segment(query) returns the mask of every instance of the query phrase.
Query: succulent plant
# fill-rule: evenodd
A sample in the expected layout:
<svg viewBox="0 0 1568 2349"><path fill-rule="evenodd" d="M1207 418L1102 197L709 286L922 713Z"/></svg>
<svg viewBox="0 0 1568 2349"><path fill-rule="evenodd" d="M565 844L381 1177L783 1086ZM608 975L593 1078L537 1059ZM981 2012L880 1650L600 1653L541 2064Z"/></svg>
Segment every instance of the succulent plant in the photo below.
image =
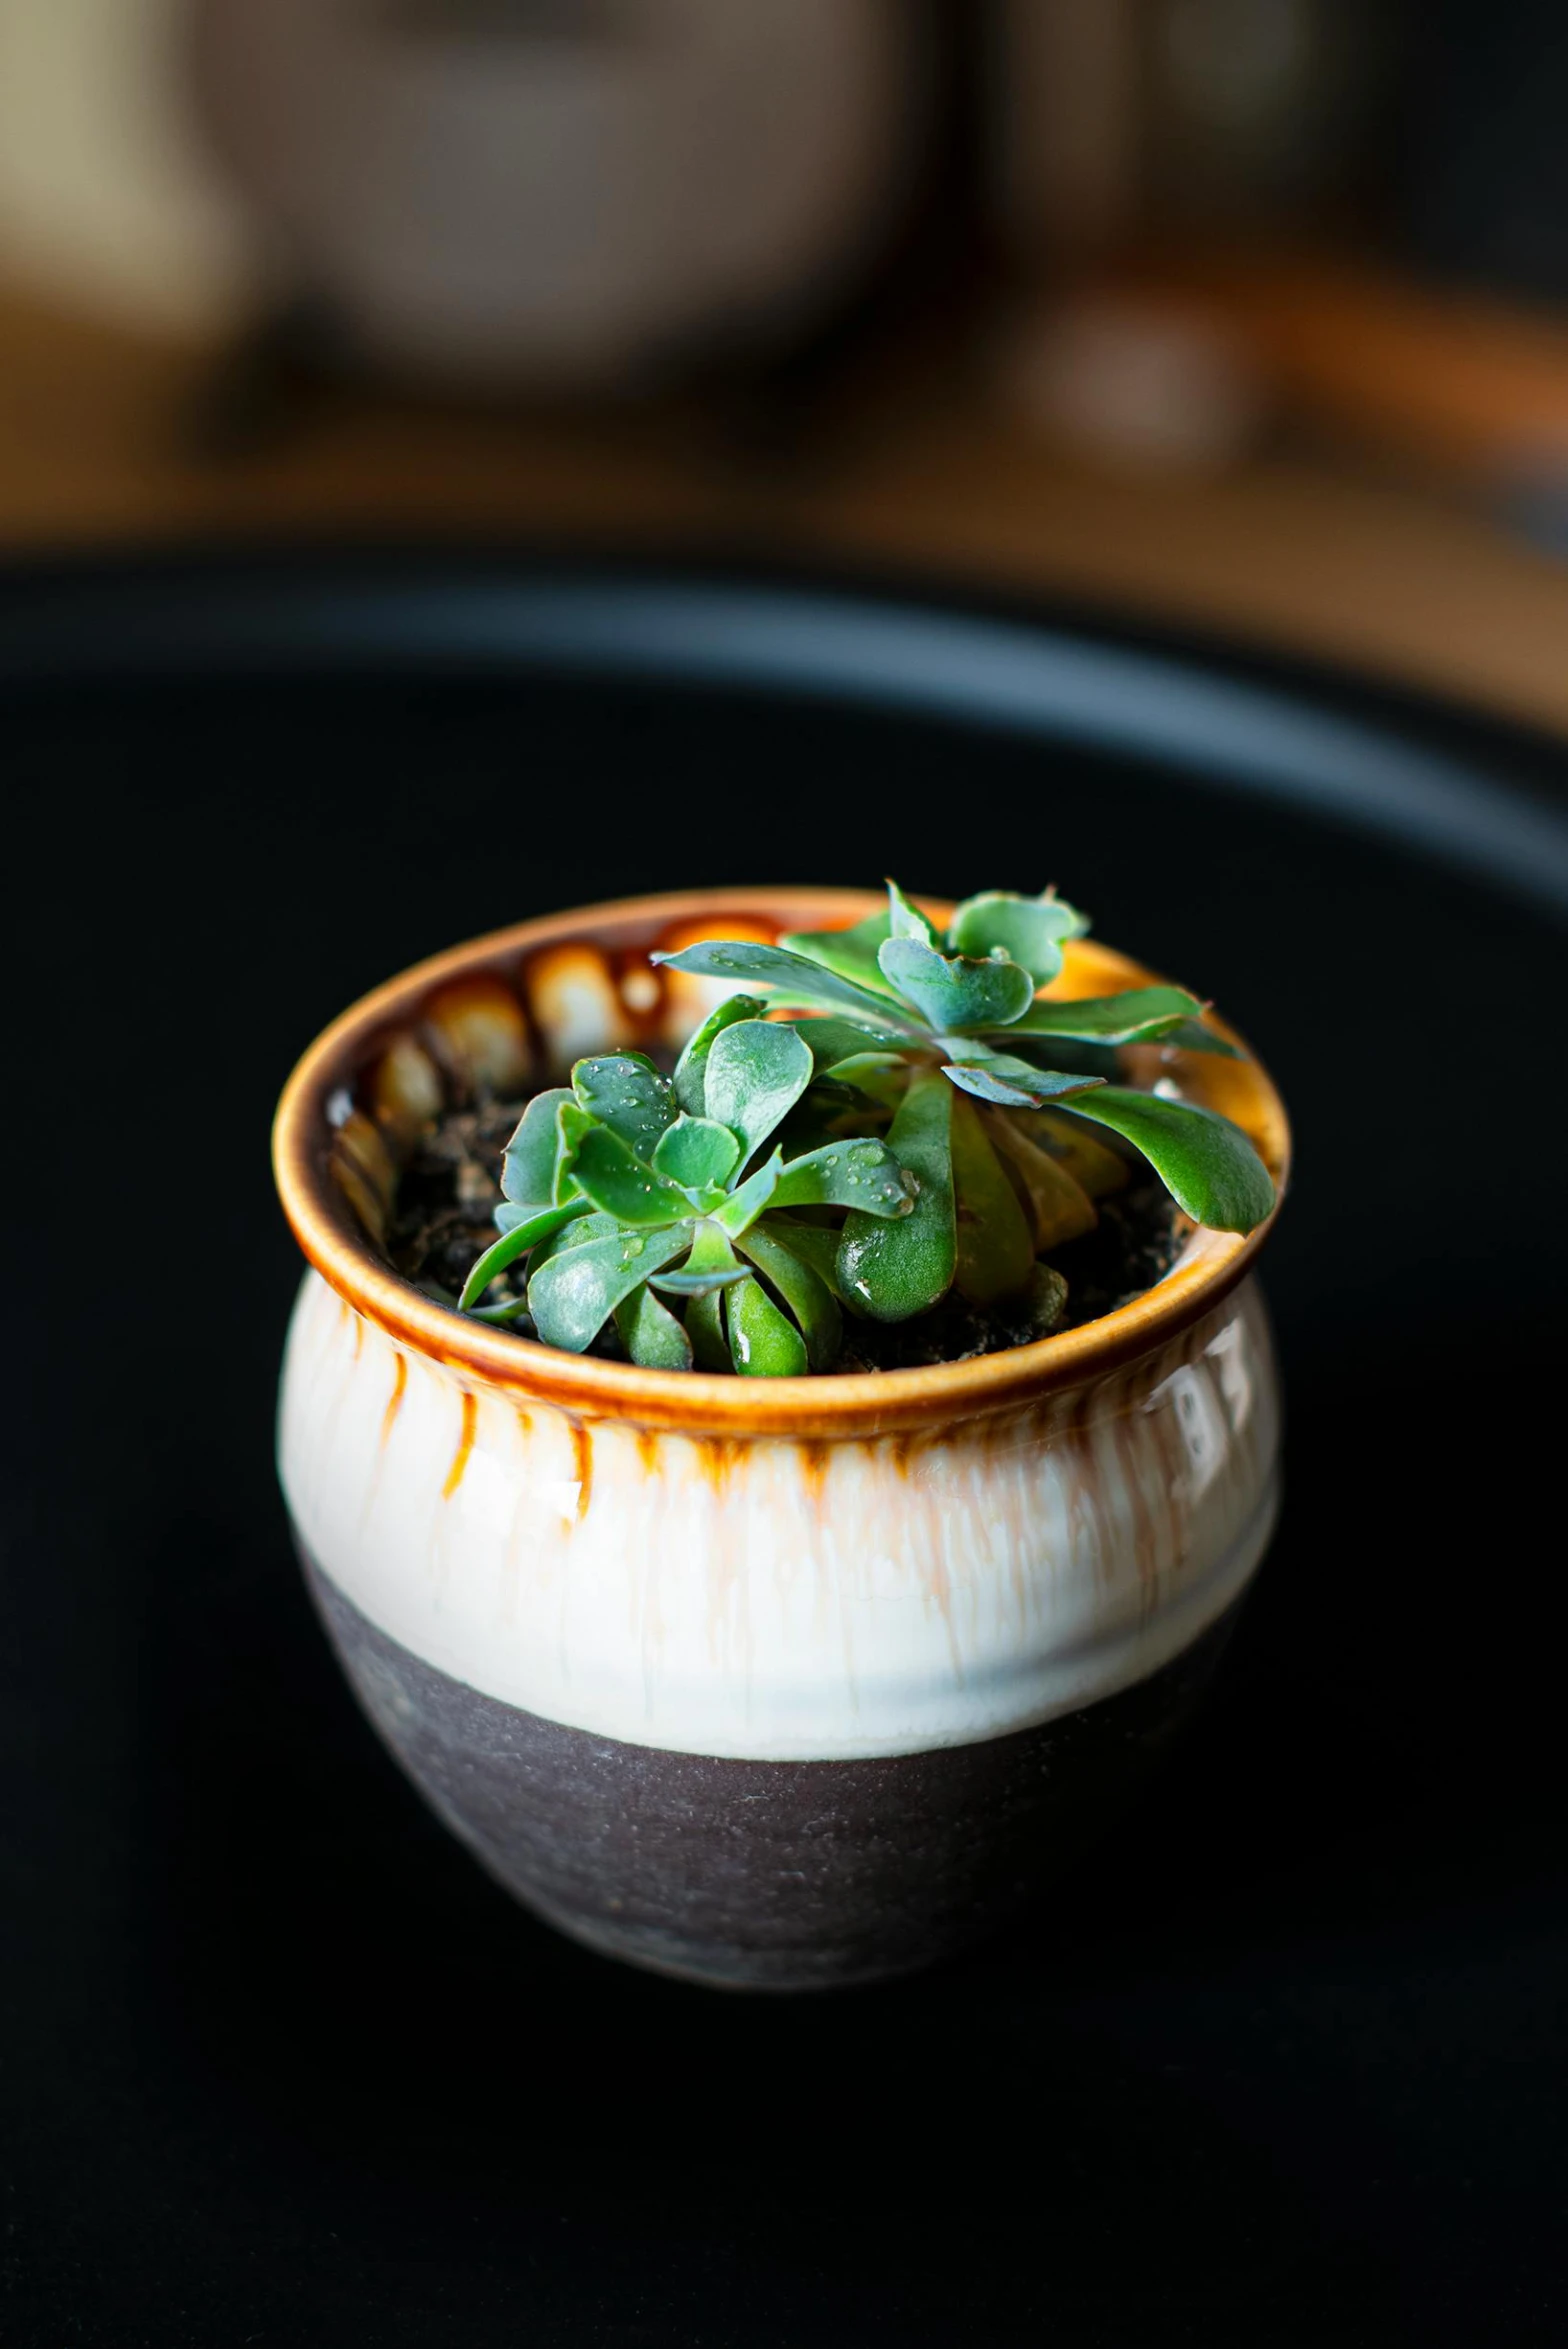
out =
<svg viewBox="0 0 1568 2349"><path fill-rule="evenodd" d="M1051 891L1033 898L992 891L961 904L944 934L890 882L887 907L844 931L786 935L778 944L713 939L654 960L737 987L688 1041L671 1078L638 1052L579 1060L570 1083L531 1100L504 1155L498 1239L472 1268L460 1305L502 1326L530 1321L545 1343L582 1352L613 1319L628 1355L641 1365L783 1376L832 1368L841 1344L841 1312L895 1323L931 1309L952 1289L980 1309L1023 1302L1022 1322L1043 1334L1061 1314L1067 1286L1044 1255L1095 1226L1099 1200L1129 1180L1129 1154L1142 1154L1193 1222L1244 1233L1272 1211L1274 1187L1251 1142L1224 1117L1181 1100L1114 1082L1122 1048L1159 1043L1235 1057L1233 1047L1203 1024L1206 1006L1180 988L1160 985L1070 1001L1042 996L1087 921ZM526 1291L483 1302L503 1273L515 1284L526 1256Z"/></svg>
<svg viewBox="0 0 1568 2349"><path fill-rule="evenodd" d="M813 1050L792 1026L760 1019L761 1002L739 996L723 1003L690 1039L671 1078L638 1052L611 1053L578 1061L569 1087L543 1092L530 1102L503 1157L499 1238L474 1265L459 1302L489 1321L515 1324L526 1311L540 1339L570 1351L584 1351L612 1318L630 1359L647 1367L733 1369L745 1375L793 1375L830 1367L840 1343L840 1310L829 1275L838 1235L805 1217L821 1209L850 1210L875 1222L910 1216L914 1192L889 1147L870 1135L834 1137L789 1160L771 1138L813 1083ZM484 1292L527 1254L526 1295L483 1306Z"/></svg>
<svg viewBox="0 0 1568 2349"><path fill-rule="evenodd" d="M890 882L886 908L845 930L786 935L776 944L708 940L665 958L675 969L764 991L783 1007L813 1013L786 1023L811 1050L816 1079L811 1096L823 1132L881 1133L915 1184L915 1208L897 1221L849 1212L828 1274L843 1301L875 1320L900 1320L933 1307L951 1287L981 1307L1027 1290L1042 1254L1095 1224L1095 1200L1127 1179L1126 1144L1150 1163L1180 1208L1197 1224L1245 1233L1266 1218L1275 1203L1272 1181L1249 1140L1225 1118L1195 1105L1114 1082L1120 1047L1158 1043L1235 1057L1233 1048L1202 1023L1207 1007L1182 989L1160 985L1070 1001L1039 994L1063 969L1065 942L1086 932L1088 921L1052 891L1033 897L988 891L959 905L945 935Z"/></svg>

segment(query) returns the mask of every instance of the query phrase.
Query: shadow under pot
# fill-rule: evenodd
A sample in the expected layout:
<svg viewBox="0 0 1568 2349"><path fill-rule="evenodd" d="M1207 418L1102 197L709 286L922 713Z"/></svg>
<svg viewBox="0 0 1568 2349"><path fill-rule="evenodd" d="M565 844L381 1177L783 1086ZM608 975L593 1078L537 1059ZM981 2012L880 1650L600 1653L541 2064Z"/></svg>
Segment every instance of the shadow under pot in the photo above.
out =
<svg viewBox="0 0 1568 2349"><path fill-rule="evenodd" d="M1192 1230L1162 1281L1102 1319L1004 1352L921 1368L779 1380L682 1373L554 1350L452 1312L397 1275L384 1247L402 1158L456 1082L518 1098L596 1050L676 1046L710 1007L707 983L650 966L650 949L853 922L874 904L856 893L762 890L632 901L525 924L419 965L348 1011L307 1053L285 1091L275 1135L278 1185L308 1263L287 1343L279 1421L281 1480L312 1592L359 1701L422 1795L495 1877L539 1915L601 1951L709 1983L787 1989L851 1983L917 1968L973 1940L1034 1894L1145 1774L1199 1696L1271 1533L1278 1502L1279 1395L1266 1318L1250 1269L1263 1237ZM1182 1092L1241 1125L1282 1187L1289 1139L1279 1099L1256 1061L1179 1055ZM1089 995L1150 983L1150 974L1105 946L1077 939L1055 992Z"/></svg>

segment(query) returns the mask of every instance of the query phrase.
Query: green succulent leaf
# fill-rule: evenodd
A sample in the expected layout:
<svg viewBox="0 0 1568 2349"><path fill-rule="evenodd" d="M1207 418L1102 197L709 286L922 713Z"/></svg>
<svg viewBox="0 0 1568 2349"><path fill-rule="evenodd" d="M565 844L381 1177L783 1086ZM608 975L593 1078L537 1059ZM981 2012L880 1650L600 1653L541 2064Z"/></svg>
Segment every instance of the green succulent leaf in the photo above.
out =
<svg viewBox="0 0 1568 2349"><path fill-rule="evenodd" d="M1038 1261L1034 1266L1029 1285L1029 1311L1035 1338L1043 1337L1051 1332L1060 1321L1068 1303L1069 1286L1065 1278L1054 1268Z"/></svg>
<svg viewBox="0 0 1568 2349"><path fill-rule="evenodd" d="M905 1055L885 1052L866 1052L850 1056L824 1073L830 1083L860 1094L886 1109L896 1109L907 1087L909 1062Z"/></svg>
<svg viewBox="0 0 1568 2349"><path fill-rule="evenodd" d="M615 1323L631 1361L643 1367L688 1371L693 1367L693 1347L683 1324L653 1294L645 1282L613 1308Z"/></svg>
<svg viewBox="0 0 1568 2349"><path fill-rule="evenodd" d="M686 1189L701 1192L723 1187L741 1160L741 1143L733 1131L721 1122L683 1114L661 1135L650 1162L657 1173Z"/></svg>
<svg viewBox="0 0 1568 2349"><path fill-rule="evenodd" d="M1124 1072L1120 1056L1121 1046L1060 1036L1043 1038L1015 1037L1015 1031L997 1031L985 1054L979 1056L970 1048L971 1040L959 1040L964 1047L954 1055L961 1062L988 1061L998 1047L1005 1045L1013 1049L1018 1059L1034 1070L1113 1082L1123 1081Z"/></svg>
<svg viewBox="0 0 1568 2349"><path fill-rule="evenodd" d="M685 1313L685 1325L692 1343L696 1366L705 1371L727 1373L733 1368L724 1329L724 1286L746 1276L746 1268L739 1264L727 1235L709 1220L699 1224L683 1272L691 1277L717 1276L713 1285L692 1296Z"/></svg>
<svg viewBox="0 0 1568 2349"><path fill-rule="evenodd" d="M481 1305L467 1309L470 1317L491 1326L515 1329L527 1316L526 1296L505 1300L490 1306ZM440 1301L451 1303L457 1302L449 1297Z"/></svg>
<svg viewBox="0 0 1568 2349"><path fill-rule="evenodd" d="M581 1059L572 1070L572 1088L579 1107L642 1158L650 1158L661 1134L674 1121L678 1106L673 1085L644 1054L616 1053Z"/></svg>
<svg viewBox="0 0 1568 2349"><path fill-rule="evenodd" d="M1205 1053L1234 1060L1242 1060L1245 1054L1198 1020L1186 1019L1173 1023L1158 1039L1138 1039L1156 1041L1185 1050Z"/></svg>
<svg viewBox="0 0 1568 2349"><path fill-rule="evenodd" d="M1078 1094L1103 1083L1101 1078L1057 1071L1041 1070L1015 1056L987 1052L983 1060L944 1064L943 1074L966 1093L998 1106L1023 1107Z"/></svg>
<svg viewBox="0 0 1568 2349"><path fill-rule="evenodd" d="M573 1168L577 1147L585 1136L596 1129L595 1119L579 1105L574 1094L559 1104L556 1114L560 1148L556 1171L556 1203L562 1203L570 1196L580 1195Z"/></svg>
<svg viewBox="0 0 1568 2349"><path fill-rule="evenodd" d="M755 1278L748 1276L728 1291L725 1302L731 1356L735 1370L744 1376L801 1376L809 1370L806 1342L791 1320L775 1305Z"/></svg>
<svg viewBox="0 0 1568 2349"><path fill-rule="evenodd" d="M728 1128L740 1139L743 1162L769 1137L808 1087L813 1073L813 1052L791 1025L752 1020L730 1026L714 1040L707 1062L705 1089L708 1116Z"/></svg>
<svg viewBox="0 0 1568 2349"><path fill-rule="evenodd" d="M922 911L907 900L896 883L889 879L886 884L889 901L889 937L914 939L933 947L939 944L938 931Z"/></svg>
<svg viewBox="0 0 1568 2349"><path fill-rule="evenodd" d="M1063 968L1063 941L1087 933L1089 920L1050 892L1034 898L1003 892L986 892L966 900L957 910L948 931L949 946L968 956L988 956L1000 953L1022 966L1038 986L1048 984Z"/></svg>
<svg viewBox="0 0 1568 2349"><path fill-rule="evenodd" d="M891 934L890 912L884 906L857 923L837 931L786 933L779 940L781 947L804 956L839 977L881 996L890 993L877 962L877 949Z"/></svg>
<svg viewBox="0 0 1568 2349"><path fill-rule="evenodd" d="M986 1128L993 1146L1022 1191L1031 1221L1035 1250L1045 1252L1094 1230L1098 1219L1095 1204L1066 1167L1020 1128L1022 1123L1004 1115L990 1117Z"/></svg>
<svg viewBox="0 0 1568 2349"><path fill-rule="evenodd" d="M1117 995L1055 1003L1041 999L1007 1033L1009 1040L1038 1038L1050 1041L1115 1046L1133 1044L1165 1043L1233 1059L1244 1057L1231 1044L1201 1023L1205 1005L1178 987L1127 990Z"/></svg>
<svg viewBox="0 0 1568 2349"><path fill-rule="evenodd" d="M830 1206L857 1209L875 1218L906 1217L913 1211L913 1198L898 1157L883 1142L853 1138L832 1142L784 1166L769 1202L776 1209L812 1206Z"/></svg>
<svg viewBox="0 0 1568 2349"><path fill-rule="evenodd" d="M778 1292L805 1336L809 1369L820 1373L830 1368L841 1343L842 1319L836 1298L827 1282L764 1224L755 1227L736 1244Z"/></svg>
<svg viewBox="0 0 1568 2349"><path fill-rule="evenodd" d="M704 1074L708 1056L715 1038L731 1025L757 1017L767 1008L762 998L739 994L727 998L716 1007L688 1041L681 1054L674 1073L673 1083L679 1107L693 1117L706 1114Z"/></svg>
<svg viewBox="0 0 1568 2349"><path fill-rule="evenodd" d="M593 1210L579 1219L564 1225L553 1234L538 1243L533 1252L529 1270L529 1279L551 1258L571 1248L600 1238L619 1235L622 1228L615 1216ZM579 1196L578 1207L590 1205Z"/></svg>
<svg viewBox="0 0 1568 2349"><path fill-rule="evenodd" d="M616 1217L622 1225L651 1230L692 1217L693 1206L683 1189L654 1171L618 1134L589 1120L573 1142L569 1167L584 1195L599 1209Z"/></svg>
<svg viewBox="0 0 1568 2349"><path fill-rule="evenodd" d="M732 1263L727 1267L717 1267L703 1271L694 1271L687 1267L654 1275L649 1285L660 1293L682 1299L700 1298L709 1296L744 1276L745 1267Z"/></svg>
<svg viewBox="0 0 1568 2349"><path fill-rule="evenodd" d="M936 1303L951 1285L957 1260L951 1143L952 1089L938 1070L922 1070L916 1075L888 1133L889 1144L918 1187L912 1212L891 1220L853 1211L846 1219L838 1255L838 1287L870 1317L882 1321L904 1320Z"/></svg>
<svg viewBox="0 0 1568 2349"><path fill-rule="evenodd" d="M917 939L892 937L878 950L881 969L902 998L938 1033L951 1034L1008 1026L1021 1017L1034 999L1034 983L1027 969L1005 959L983 960L944 955Z"/></svg>
<svg viewBox="0 0 1568 2349"><path fill-rule="evenodd" d="M539 1242L531 1254L528 1269L529 1281L548 1261L572 1248L602 1238L621 1235L622 1228L617 1219L593 1209L589 1214L564 1226L550 1236ZM579 1205L589 1204L579 1198Z"/></svg>
<svg viewBox="0 0 1568 2349"><path fill-rule="evenodd" d="M772 1201L784 1164L781 1151L776 1148L769 1159L746 1178L712 1214L710 1219L719 1229L733 1238L747 1230Z"/></svg>
<svg viewBox="0 0 1568 2349"><path fill-rule="evenodd" d="M640 1284L684 1252L691 1244L692 1226L688 1223L649 1237L615 1231L560 1251L530 1275L527 1303L541 1341L567 1351L583 1352L619 1305Z"/></svg>
<svg viewBox="0 0 1568 2349"><path fill-rule="evenodd" d="M1025 1107L1031 1105L1033 1096L1007 1081L987 1066L961 1063L948 1063L943 1065L943 1073L953 1085L978 1099L994 1105Z"/></svg>
<svg viewBox="0 0 1568 2349"><path fill-rule="evenodd" d="M1057 1001L1040 998L1009 1031L1009 1037L1060 1037L1111 1044L1158 1040L1178 1023L1199 1018L1205 1006L1184 990L1169 985L1129 990L1109 996Z"/></svg>
<svg viewBox="0 0 1568 2349"><path fill-rule="evenodd" d="M801 1222L791 1216L770 1214L763 1227L771 1239L786 1248L821 1279L840 1304L857 1317L864 1317L864 1302L856 1296L843 1294L838 1285L838 1261L841 1233L836 1225Z"/></svg>
<svg viewBox="0 0 1568 2349"><path fill-rule="evenodd" d="M575 1099L569 1088L551 1088L530 1100L502 1157L501 1188L505 1201L529 1209L556 1202L556 1173L562 1146L557 1114L561 1106Z"/></svg>
<svg viewBox="0 0 1568 2349"><path fill-rule="evenodd" d="M1276 1202L1273 1182L1251 1142L1233 1123L1214 1112L1134 1090L1105 1086L1064 1106L1072 1116L1091 1119L1123 1135L1151 1163L1182 1210L1206 1228L1246 1233L1265 1220Z"/></svg>
<svg viewBox="0 0 1568 2349"><path fill-rule="evenodd" d="M768 988L791 1003L848 1012L884 1024L897 1009L885 995L840 977L829 968L787 949L752 941L705 941L671 955L656 954L652 959L693 975Z"/></svg>
<svg viewBox="0 0 1568 2349"><path fill-rule="evenodd" d="M1034 1264L1034 1246L1029 1224L1012 1183L993 1150L978 1110L962 1093L952 1103L951 1147L956 1217L955 1287L972 1302L983 1307L1027 1287Z"/></svg>
<svg viewBox="0 0 1568 2349"><path fill-rule="evenodd" d="M1074 1119L1065 1109L1048 1106L1035 1107L1027 1113L1008 1111L1001 1113L1006 1120L1064 1167L1074 1181L1091 1200L1098 1200L1126 1187L1133 1169L1127 1152L1095 1134L1085 1121Z"/></svg>
<svg viewBox="0 0 1568 2349"><path fill-rule="evenodd" d="M590 1211L586 1198L555 1207L539 1208L509 1229L482 1254L469 1273L459 1300L460 1309L469 1310L477 1303L493 1280L539 1243L550 1238L568 1224L586 1216Z"/></svg>
<svg viewBox="0 0 1568 2349"><path fill-rule="evenodd" d="M816 1072L820 1074L842 1061L870 1052L894 1052L907 1049L911 1038L885 1026L879 1027L828 1015L798 1019L785 1023L811 1047Z"/></svg>

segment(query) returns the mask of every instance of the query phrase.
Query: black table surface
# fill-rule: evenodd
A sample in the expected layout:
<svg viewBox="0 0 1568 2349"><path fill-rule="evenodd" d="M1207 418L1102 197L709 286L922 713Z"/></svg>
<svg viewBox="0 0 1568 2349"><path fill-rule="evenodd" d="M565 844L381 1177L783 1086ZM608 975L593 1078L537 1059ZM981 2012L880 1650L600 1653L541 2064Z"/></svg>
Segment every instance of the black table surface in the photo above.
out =
<svg viewBox="0 0 1568 2349"><path fill-rule="evenodd" d="M1568 756L1553 746L1352 684L1073 618L730 572L494 558L301 556L259 564L215 557L0 575L0 768L8 788L9 1106L0 1835L2 2338L23 2345L327 2344L796 2349L802 2344L1495 2344L1563 2339L1567 1957L1561 1656L1564 976ZM964 1963L891 1987L794 2001L718 1996L581 1953L506 1901L427 1814L356 1712L306 1605L273 1480L272 1391L298 1264L269 1190L267 1120L291 1059L344 1002L428 950L535 911L649 888L775 878L873 883L889 868L912 890L1061 884L1108 937L1215 998L1269 1060L1297 1120L1299 1177L1265 1265L1288 1385L1287 1512L1210 1710L1140 1812L1027 1923Z"/></svg>

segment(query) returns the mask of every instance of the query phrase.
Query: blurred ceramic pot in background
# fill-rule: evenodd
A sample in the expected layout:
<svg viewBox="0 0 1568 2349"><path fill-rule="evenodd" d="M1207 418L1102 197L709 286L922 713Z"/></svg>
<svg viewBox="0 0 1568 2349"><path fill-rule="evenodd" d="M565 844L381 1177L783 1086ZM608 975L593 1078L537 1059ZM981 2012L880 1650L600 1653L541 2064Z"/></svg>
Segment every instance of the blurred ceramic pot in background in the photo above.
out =
<svg viewBox="0 0 1568 2349"><path fill-rule="evenodd" d="M709 1981L786 1988L860 1980L917 1966L974 1937L1029 1895L1111 1813L1193 1707L1267 1543L1277 1507L1278 1397L1268 1331L1250 1269L1265 1236L1192 1232L1167 1279L1123 1309L1065 1334L977 1360L878 1374L768 1381L659 1371L549 1349L448 1312L395 1275L379 1246L402 1152L456 1065L507 1091L555 1082L583 1051L680 1041L704 1010L700 982L650 970L649 948L855 920L872 901L842 893L778 890L633 902L527 924L423 964L350 1010L306 1053L280 1105L275 1155L283 1203L310 1263L288 1341L279 1424L282 1479L301 1555L331 1636L371 1719L434 1807L500 1880L543 1915L599 1949ZM1281 1180L1289 1141L1279 1100L1256 1062L1180 1056L1183 1090L1242 1124ZM1076 941L1058 991L1083 995L1146 982L1148 974L1107 947Z"/></svg>
<svg viewBox="0 0 1568 2349"><path fill-rule="evenodd" d="M930 95L920 16L892 0L197 0L196 91L210 137L229 174L275 242L282 277L366 353L415 370L485 383L581 388L626 384L695 349L787 343L834 305L886 235L905 188Z"/></svg>

